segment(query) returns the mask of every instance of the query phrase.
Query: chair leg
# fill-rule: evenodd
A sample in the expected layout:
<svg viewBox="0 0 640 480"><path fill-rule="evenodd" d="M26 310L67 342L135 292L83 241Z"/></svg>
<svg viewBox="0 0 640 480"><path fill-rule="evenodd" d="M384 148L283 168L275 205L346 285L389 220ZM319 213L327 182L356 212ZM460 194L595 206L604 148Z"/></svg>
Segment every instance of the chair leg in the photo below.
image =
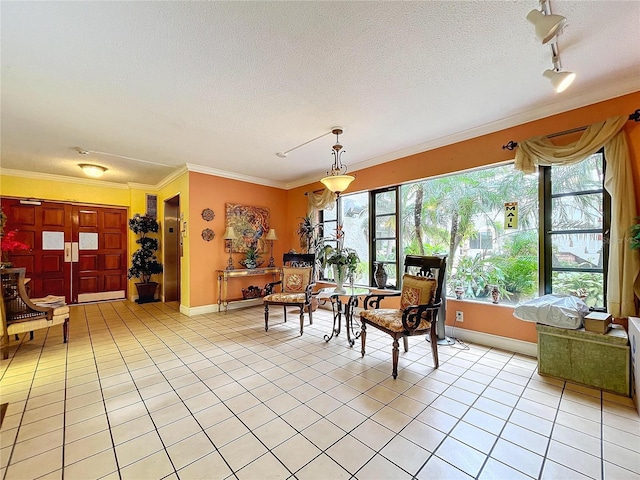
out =
<svg viewBox="0 0 640 480"><path fill-rule="evenodd" d="M304 334L303 333L304 317L304 304L302 305L300 305L300 315L299 313L300 321L300 335Z"/></svg>
<svg viewBox="0 0 640 480"><path fill-rule="evenodd" d="M19 339L19 335L17 334L15 334L15 340L18 341Z"/></svg>
<svg viewBox="0 0 640 480"><path fill-rule="evenodd" d="M284 321L286 324L287 320L287 306L285 305L283 306L284 316Z"/></svg>
<svg viewBox="0 0 640 480"><path fill-rule="evenodd" d="M9 335L7 334L3 334L0 340L0 348L2 356L3 361L4 360L8 359L9 349Z"/></svg>
<svg viewBox="0 0 640 480"><path fill-rule="evenodd" d="M67 318L63 324L63 343L67 343L68 342L69 328L69 319Z"/></svg>
<svg viewBox="0 0 640 480"><path fill-rule="evenodd" d="M407 336L403 336L403 340L404 350L405 353L409 351L408 341L408 337Z"/></svg>
<svg viewBox="0 0 640 480"><path fill-rule="evenodd" d="M310 323L310 325L313 325L313 320L312 305L310 302L308 306L307 305L309 317Z"/></svg>
<svg viewBox="0 0 640 480"><path fill-rule="evenodd" d="M268 323L269 309L269 305L265 303L264 309L265 313L265 331L268 331Z"/></svg>
<svg viewBox="0 0 640 480"><path fill-rule="evenodd" d="M30 340L33 340L34 338L34 332L32 331L30 331Z"/></svg>
<svg viewBox="0 0 640 480"><path fill-rule="evenodd" d="M439 367L439 360L437 348L437 340L436 325L435 320L432 324L430 331L430 340L433 358L436 370Z"/></svg>
<svg viewBox="0 0 640 480"><path fill-rule="evenodd" d="M361 336L360 334L361 342L361 354L363 358L365 354L366 333L366 325L364 321L361 321Z"/></svg>
<svg viewBox="0 0 640 480"><path fill-rule="evenodd" d="M399 344L398 339L394 337L393 342L393 352L392 350L393 366L392 375L395 380L397 377L398 372L397 371L398 367L399 355Z"/></svg>

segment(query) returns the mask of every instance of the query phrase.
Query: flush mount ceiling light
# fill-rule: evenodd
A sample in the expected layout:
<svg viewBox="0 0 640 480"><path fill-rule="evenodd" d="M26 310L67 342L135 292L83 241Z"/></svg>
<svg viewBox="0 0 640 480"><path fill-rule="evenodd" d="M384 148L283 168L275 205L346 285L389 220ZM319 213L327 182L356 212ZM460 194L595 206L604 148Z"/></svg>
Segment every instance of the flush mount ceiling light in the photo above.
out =
<svg viewBox="0 0 640 480"><path fill-rule="evenodd" d="M78 165L83 171L86 175L95 178L97 178L103 175L108 169L99 165L91 164L87 164L83 163Z"/></svg>
<svg viewBox="0 0 640 480"><path fill-rule="evenodd" d="M345 190L356 177L347 174L347 167L341 161L342 150L343 146L339 142L339 135L343 133L343 129L335 126L331 133L336 134L336 142L332 148L332 154L334 158L334 162L327 174L328 175L320 180L330 191L335 193L338 195Z"/></svg>
<svg viewBox="0 0 640 480"><path fill-rule="evenodd" d="M541 10L531 10L526 18L534 25L537 38L541 41L543 45L549 43L552 57L553 69L547 69L542 75L551 81L556 93L560 93L567 89L576 78L576 74L572 72L563 72L562 69L557 38L566 24L566 18L560 15L556 15L552 14L548 0L540 0Z"/></svg>

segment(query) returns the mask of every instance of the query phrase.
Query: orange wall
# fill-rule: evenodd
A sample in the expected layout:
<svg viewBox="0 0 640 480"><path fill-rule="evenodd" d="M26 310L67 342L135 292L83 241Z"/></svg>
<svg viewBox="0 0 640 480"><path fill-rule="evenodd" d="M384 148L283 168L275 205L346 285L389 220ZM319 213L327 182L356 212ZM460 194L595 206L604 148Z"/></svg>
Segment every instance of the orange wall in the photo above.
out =
<svg viewBox="0 0 640 480"><path fill-rule="evenodd" d="M640 91L627 95L468 140L406 157L376 166L356 171L356 179L347 193L370 190L386 186L400 184L416 180L506 161L513 159L514 153L500 148L510 140L515 141L584 126L616 115L628 115L640 107ZM447 309L447 324L452 325L456 309L464 312L464 325L459 323L456 327L532 342L536 341L535 324L517 320L512 315L513 309L506 306L495 306L478 302L450 300ZM323 189L322 185L318 182L287 191L290 225L298 224L294 218L305 215L307 206L304 191ZM640 123L628 122L624 128L628 138L635 185L640 186ZM636 191L636 201L640 213L640 192ZM292 229L290 236L295 239Z"/></svg>
<svg viewBox="0 0 640 480"><path fill-rule="evenodd" d="M270 227L276 229L279 239L274 242L274 258L279 266L282 262L282 255L291 248L285 234L289 222L286 211L287 197L285 190L192 172L189 172L189 202L190 219L188 240L190 249L190 306L194 307L215 304L218 299L218 291L216 271L225 269L229 255L224 249L223 235L225 231L225 205L229 203L255 206L270 209ZM241 288L250 285L262 285L272 280L270 277L253 277L229 282L229 297L241 297ZM206 207L214 210L215 218L209 223L202 218L201 213ZM209 242L202 239L201 233L206 227L214 230L215 238ZM237 262L244 257L236 252L233 256L236 268L243 268ZM270 254L268 250L262 253L263 266L267 265Z"/></svg>

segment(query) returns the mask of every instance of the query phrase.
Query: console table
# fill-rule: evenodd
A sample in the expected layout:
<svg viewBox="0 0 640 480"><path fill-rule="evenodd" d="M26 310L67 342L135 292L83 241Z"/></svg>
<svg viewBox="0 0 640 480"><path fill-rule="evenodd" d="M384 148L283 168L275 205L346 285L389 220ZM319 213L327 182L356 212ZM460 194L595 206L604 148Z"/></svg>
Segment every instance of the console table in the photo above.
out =
<svg viewBox="0 0 640 480"><path fill-rule="evenodd" d="M250 277L253 276L263 276L271 274L272 276L272 281L276 281L276 276L281 275L281 267L265 267L267 268L245 269L223 270L217 270L218 288L218 311L222 311L223 306L225 313L228 308L228 304L234 302L241 302L246 300L242 298L228 298L228 285L229 279Z"/></svg>

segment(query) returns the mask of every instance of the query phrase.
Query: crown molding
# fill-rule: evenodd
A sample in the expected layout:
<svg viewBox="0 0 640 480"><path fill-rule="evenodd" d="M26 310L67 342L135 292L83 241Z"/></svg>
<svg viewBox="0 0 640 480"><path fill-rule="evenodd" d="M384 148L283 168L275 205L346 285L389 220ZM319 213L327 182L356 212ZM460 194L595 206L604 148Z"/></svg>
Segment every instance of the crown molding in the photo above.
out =
<svg viewBox="0 0 640 480"><path fill-rule="evenodd" d="M528 123L534 121L622 96L640 91L640 76L613 86L565 100L556 100L556 96L552 97L552 102L535 109L494 122L436 139L410 147L392 152L361 162L351 164L350 172L354 173L360 170L431 150L439 148ZM287 184L283 187L287 190L318 182L320 177L308 176ZM511 139L505 138L505 142Z"/></svg>
<svg viewBox="0 0 640 480"><path fill-rule="evenodd" d="M163 188L176 179L188 171L187 165L183 164L177 168L163 179L156 185L157 189L159 190Z"/></svg>
<svg viewBox="0 0 640 480"><path fill-rule="evenodd" d="M105 187L124 190L128 190L129 186L119 183L111 182L99 180L79 178L53 174L46 174L34 172L11 169L0 168L0 175L53 181L101 187Z"/></svg>
<svg viewBox="0 0 640 480"><path fill-rule="evenodd" d="M246 175L239 174L194 164L187 163L186 166L189 172L199 173L246 182L276 188L287 189L285 183Z"/></svg>

